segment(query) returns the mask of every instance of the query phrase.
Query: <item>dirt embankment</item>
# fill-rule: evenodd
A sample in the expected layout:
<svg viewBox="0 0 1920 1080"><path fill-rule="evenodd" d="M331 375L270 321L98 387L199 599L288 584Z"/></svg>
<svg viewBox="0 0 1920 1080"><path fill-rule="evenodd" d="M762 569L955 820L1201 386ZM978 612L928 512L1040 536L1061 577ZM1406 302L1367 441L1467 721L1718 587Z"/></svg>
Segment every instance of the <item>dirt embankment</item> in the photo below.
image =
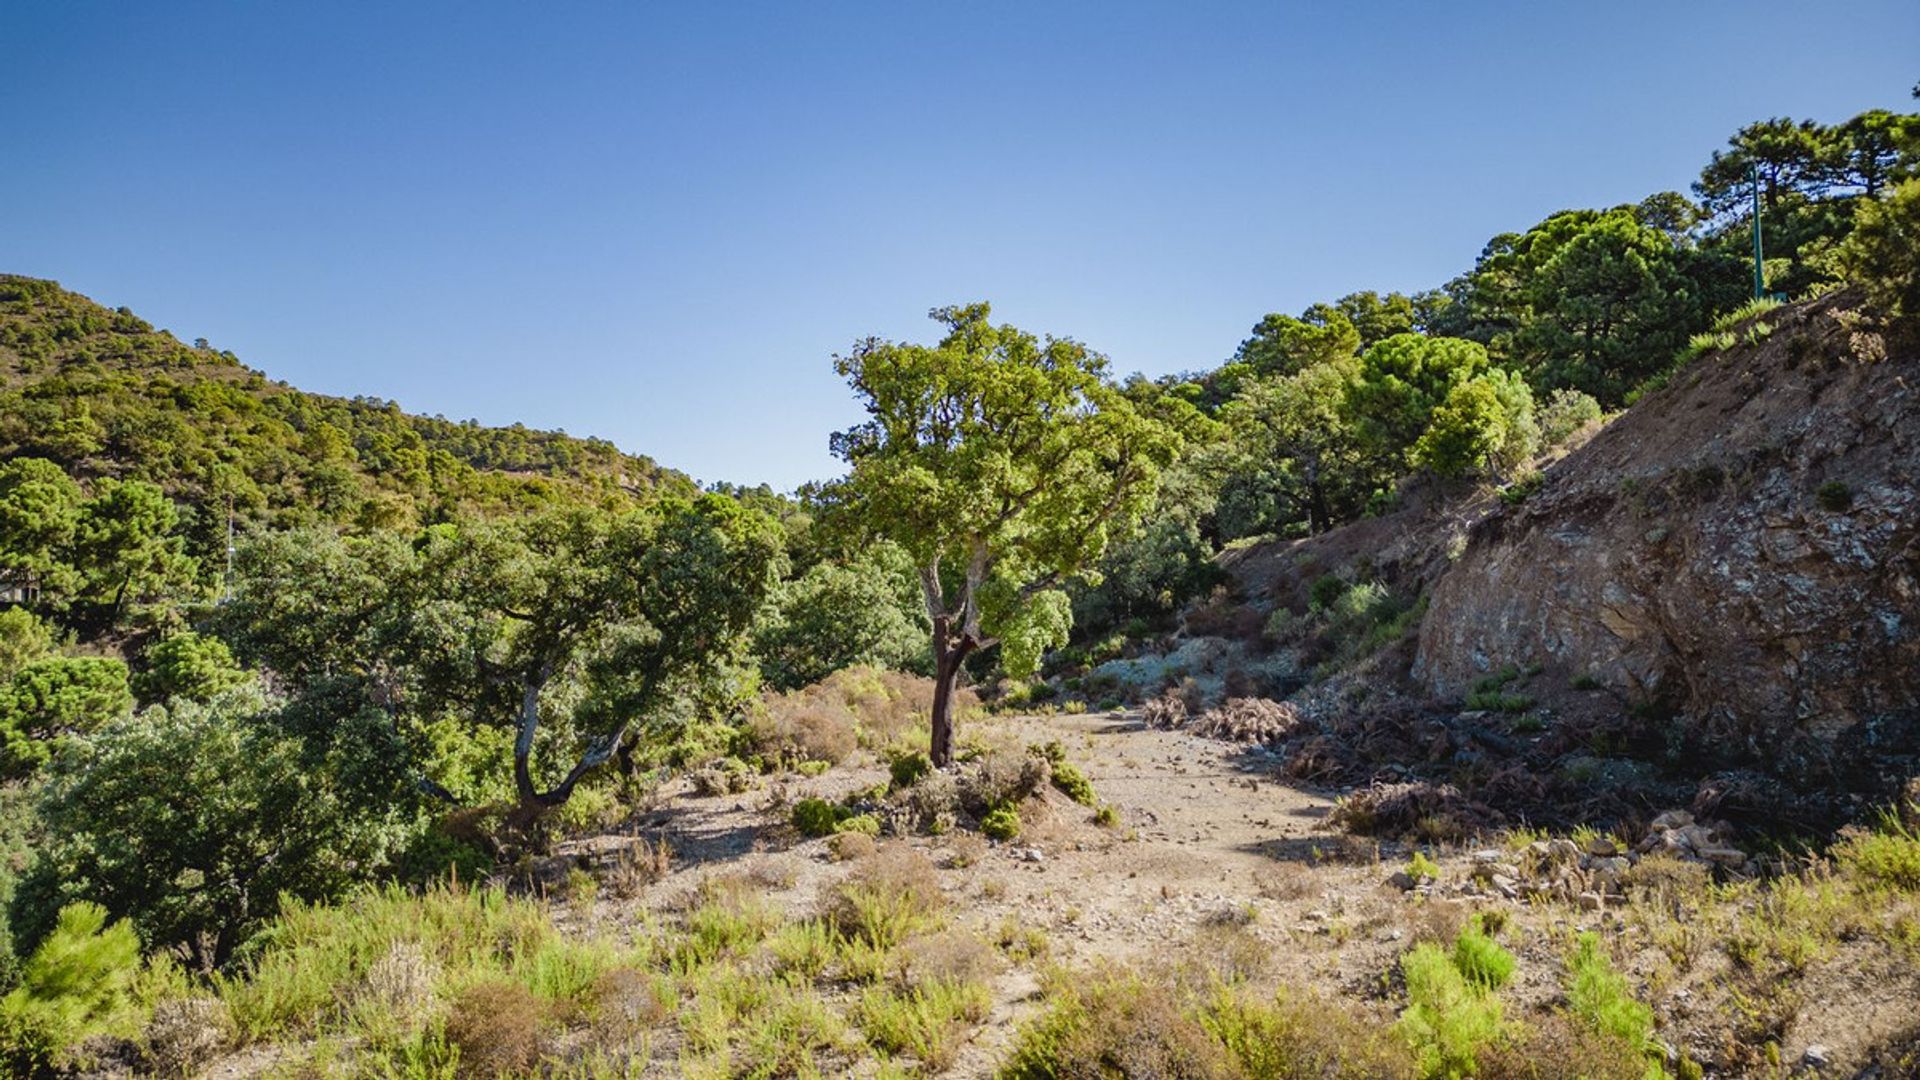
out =
<svg viewBox="0 0 1920 1080"><path fill-rule="evenodd" d="M1464 551L1433 587L1411 674L1437 698L1459 697L1492 671L1540 666L1562 681L1612 690L1625 705L1680 719L1679 734L1709 757L1743 758L1805 783L1860 789L1912 775L1920 704L1920 349L1894 347L1864 327L1845 293L1769 312L1734 331L1746 343L1706 354L1549 470L1544 487L1522 504L1487 515L1472 528Z"/></svg>

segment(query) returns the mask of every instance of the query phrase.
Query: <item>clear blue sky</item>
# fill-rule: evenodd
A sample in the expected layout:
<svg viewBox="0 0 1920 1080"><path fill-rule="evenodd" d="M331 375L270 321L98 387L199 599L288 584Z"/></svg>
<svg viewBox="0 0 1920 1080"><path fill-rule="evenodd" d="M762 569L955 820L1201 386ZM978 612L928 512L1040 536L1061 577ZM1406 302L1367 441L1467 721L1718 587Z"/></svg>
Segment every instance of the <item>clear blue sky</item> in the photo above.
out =
<svg viewBox="0 0 1920 1080"><path fill-rule="evenodd" d="M1413 290L1438 284L1469 265L1487 237L1571 205L1609 205L1684 186L1742 122L1777 114L1836 121L1868 107L1906 108L1920 69L1920 3L1076 4L107 3L11 0L0 20L6 43L0 70L0 269L54 278L109 305L128 305L186 340L203 336L274 376L315 391L393 397L411 410L599 435L703 478L790 485L837 472L825 436L858 416L828 359L862 335L925 339L930 306L988 298L1002 319L1090 342L1124 371L1164 372L1219 363L1260 316L1362 288Z"/></svg>

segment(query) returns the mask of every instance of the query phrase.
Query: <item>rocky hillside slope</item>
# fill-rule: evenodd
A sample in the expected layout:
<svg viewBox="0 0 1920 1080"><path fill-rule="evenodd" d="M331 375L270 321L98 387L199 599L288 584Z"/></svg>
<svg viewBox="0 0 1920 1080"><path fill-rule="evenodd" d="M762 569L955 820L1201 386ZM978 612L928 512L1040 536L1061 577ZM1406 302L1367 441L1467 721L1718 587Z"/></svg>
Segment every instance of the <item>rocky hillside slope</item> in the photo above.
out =
<svg viewBox="0 0 1920 1080"><path fill-rule="evenodd" d="M1766 313L1734 330L1737 344L1705 353L1547 473L1543 487L1517 506L1498 508L1473 523L1464 550L1432 586L1412 668L1415 681L1439 699L1459 699L1479 680L1506 667L1542 667L1546 682L1612 691L1630 710L1684 719L1674 735L1708 760L1741 760L1803 783L1859 789L1912 774L1920 716L1920 350L1873 333L1850 294L1840 293Z"/></svg>

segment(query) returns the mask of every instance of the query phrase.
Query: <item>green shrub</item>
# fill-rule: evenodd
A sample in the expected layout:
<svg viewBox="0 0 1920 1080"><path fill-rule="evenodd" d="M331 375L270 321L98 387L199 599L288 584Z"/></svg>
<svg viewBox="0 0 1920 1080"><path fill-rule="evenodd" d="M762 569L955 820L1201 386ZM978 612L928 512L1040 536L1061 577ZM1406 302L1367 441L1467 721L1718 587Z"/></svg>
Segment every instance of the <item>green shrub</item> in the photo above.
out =
<svg viewBox="0 0 1920 1080"><path fill-rule="evenodd" d="M1484 991L1499 991L1510 980L1516 965L1514 955L1495 942L1486 930L1484 920L1476 915L1461 932L1454 943L1453 960L1456 967L1467 980Z"/></svg>
<svg viewBox="0 0 1920 1080"><path fill-rule="evenodd" d="M981 818L981 831L989 838L1001 841L1012 841L1020 835L1022 825L1017 809L1010 805L1003 805L989 811Z"/></svg>
<svg viewBox="0 0 1920 1080"><path fill-rule="evenodd" d="M1909 179L1888 191L1881 199L1860 199L1851 232L1835 251L1835 262L1843 278L1865 288L1870 303L1895 316L1920 317L1920 179Z"/></svg>
<svg viewBox="0 0 1920 1080"><path fill-rule="evenodd" d="M1567 959L1566 988L1569 1011L1588 1028L1604 1036L1623 1042L1649 1056L1649 1077L1665 1077L1657 1061L1664 1055L1654 1040L1654 1017L1650 1007L1634 999L1623 976L1616 972L1600 946L1598 935L1585 931L1577 937L1575 947Z"/></svg>
<svg viewBox="0 0 1920 1080"><path fill-rule="evenodd" d="M1537 415L1543 445L1555 448L1566 443L1579 431L1602 418L1603 412L1599 402L1591 395L1575 389L1561 388L1551 392L1539 409Z"/></svg>
<svg viewBox="0 0 1920 1080"><path fill-rule="evenodd" d="M1315 609L1330 610L1334 603L1350 589L1350 583L1335 574L1326 574L1315 579L1309 586L1310 606Z"/></svg>
<svg viewBox="0 0 1920 1080"><path fill-rule="evenodd" d="M126 713L133 705L126 666L118 660L98 657L46 657L26 663L0 688L0 776L23 778L45 765L64 740L94 731Z"/></svg>
<svg viewBox="0 0 1920 1080"><path fill-rule="evenodd" d="M238 686L250 677L238 665L227 645L219 639L189 632L170 636L149 647L140 657L145 667L133 679L134 689L145 702L161 703L177 696L205 702L221 692Z"/></svg>
<svg viewBox="0 0 1920 1080"><path fill-rule="evenodd" d="M1478 1055L1504 1033L1502 1005L1496 996L1467 979L1446 952L1434 945L1423 943L1404 955L1400 964L1406 981L1409 1005L1402 1013L1398 1028L1416 1056L1422 1077L1464 1077L1476 1074Z"/></svg>
<svg viewBox="0 0 1920 1080"><path fill-rule="evenodd" d="M0 610L0 680L11 680L15 673L32 661L42 658L53 651L55 641L52 627L24 608L13 607Z"/></svg>
<svg viewBox="0 0 1920 1080"><path fill-rule="evenodd" d="M869 812L843 816L833 825L833 834L858 834L870 837L878 836L881 830L881 824L878 818Z"/></svg>
<svg viewBox="0 0 1920 1080"><path fill-rule="evenodd" d="M927 754L917 751L910 751L890 755L889 759L890 785L892 790L897 791L913 786L932 771L932 765Z"/></svg>
<svg viewBox="0 0 1920 1080"><path fill-rule="evenodd" d="M1087 806L1094 806L1097 802L1097 797L1091 782L1077 766L1063 760L1055 764L1052 769L1051 780L1055 787L1075 802Z"/></svg>
<svg viewBox="0 0 1920 1080"><path fill-rule="evenodd" d="M950 1068L960 1047L971 1028L983 1022L992 1006L992 996L980 982L935 982L902 991L879 985L864 990L855 1008L856 1018L872 1044L890 1055L907 1055L917 1060L924 1071L943 1072Z"/></svg>
<svg viewBox="0 0 1920 1080"><path fill-rule="evenodd" d="M19 932L29 940L49 924L52 909L84 896L136 921L150 947L185 946L207 965L221 965L262 922L271 918L281 897L329 899L387 866L416 827L404 810L412 796L411 777L372 762L365 777L332 759L316 763L300 740L287 736L273 720L257 688L242 688L204 705L184 699L115 721L54 761L36 807L49 836L21 887Z"/></svg>
<svg viewBox="0 0 1920 1080"><path fill-rule="evenodd" d="M22 967L20 983L0 1001L0 1059L16 1077L37 1076L49 1071L67 1049L112 1023L126 1006L140 966L139 943L131 925L124 920L109 925L105 908L84 901L61 908L54 928Z"/></svg>
<svg viewBox="0 0 1920 1080"><path fill-rule="evenodd" d="M1839 481L1830 481L1820 486L1816 491L1816 499L1822 508L1833 513L1843 513L1851 508L1853 501L1852 491L1848 485Z"/></svg>
<svg viewBox="0 0 1920 1080"><path fill-rule="evenodd" d="M844 880L829 888L821 915L843 940L861 944L883 952L892 950L914 934L934 929L947 900L938 883L937 872L924 856L907 848L885 848L863 862Z"/></svg>
<svg viewBox="0 0 1920 1080"><path fill-rule="evenodd" d="M1920 891L1920 830L1906 824L1894 812L1886 812L1874 830L1850 834L1834 848L1833 854L1837 861L1855 875L1871 884L1903 891Z"/></svg>
<svg viewBox="0 0 1920 1080"><path fill-rule="evenodd" d="M1403 869L1407 875L1417 881L1434 881L1440 877L1440 866L1423 852L1416 850Z"/></svg>
<svg viewBox="0 0 1920 1080"><path fill-rule="evenodd" d="M822 837L831 835L842 818L842 808L824 799L810 797L797 800L790 813L791 822L802 834L811 837Z"/></svg>

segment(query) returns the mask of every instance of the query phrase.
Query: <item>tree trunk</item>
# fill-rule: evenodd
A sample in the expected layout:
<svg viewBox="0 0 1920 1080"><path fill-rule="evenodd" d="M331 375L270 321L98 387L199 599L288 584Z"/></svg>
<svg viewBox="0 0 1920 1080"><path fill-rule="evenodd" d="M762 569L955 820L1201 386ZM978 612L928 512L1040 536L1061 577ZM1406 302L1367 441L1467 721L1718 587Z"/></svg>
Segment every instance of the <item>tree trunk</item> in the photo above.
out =
<svg viewBox="0 0 1920 1080"><path fill-rule="evenodd" d="M952 716L952 698L965 658L972 650L969 641L963 637L959 642L951 642L943 632L945 626L937 624L934 645L936 663L934 696L931 710L930 733L930 761L935 768L944 769L952 765L954 736Z"/></svg>

